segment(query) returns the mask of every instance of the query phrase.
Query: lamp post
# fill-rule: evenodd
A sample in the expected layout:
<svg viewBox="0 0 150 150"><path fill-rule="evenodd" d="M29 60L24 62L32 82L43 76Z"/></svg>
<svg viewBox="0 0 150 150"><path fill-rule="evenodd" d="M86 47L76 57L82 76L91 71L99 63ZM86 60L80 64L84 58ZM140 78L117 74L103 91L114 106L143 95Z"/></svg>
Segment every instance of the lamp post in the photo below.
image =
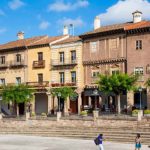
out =
<svg viewBox="0 0 150 150"><path fill-rule="evenodd" d="M0 119L2 119L2 116L1 107L2 95L0 95Z"/></svg>
<svg viewBox="0 0 150 150"><path fill-rule="evenodd" d="M143 88L139 87L140 97L140 109L141 111L141 107L142 95L142 89Z"/></svg>
<svg viewBox="0 0 150 150"><path fill-rule="evenodd" d="M93 92L93 94L95 97L95 111L97 107L96 102L96 97L98 94L98 90L96 88Z"/></svg>
<svg viewBox="0 0 150 150"><path fill-rule="evenodd" d="M60 111L60 101L61 93L59 91L58 95L59 101L59 113Z"/></svg>

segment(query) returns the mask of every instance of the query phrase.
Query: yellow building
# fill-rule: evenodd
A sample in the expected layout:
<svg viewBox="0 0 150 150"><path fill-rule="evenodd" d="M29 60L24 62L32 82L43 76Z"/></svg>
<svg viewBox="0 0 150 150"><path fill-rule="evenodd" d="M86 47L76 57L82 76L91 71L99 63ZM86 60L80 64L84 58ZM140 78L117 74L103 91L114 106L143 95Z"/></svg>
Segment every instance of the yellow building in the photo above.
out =
<svg viewBox="0 0 150 150"><path fill-rule="evenodd" d="M75 88L77 93L78 93L78 98L75 100L68 99L67 102L67 109L71 111L71 113L80 113L81 101L81 90L84 86L83 66L82 65L82 42L80 38L78 37L69 37L67 39L52 45L51 46L51 88L58 88L64 86L68 86L73 87ZM58 109L58 105L60 105L62 111L64 107L64 101L62 100L58 101L57 97L55 97L52 101L52 107L54 110Z"/></svg>

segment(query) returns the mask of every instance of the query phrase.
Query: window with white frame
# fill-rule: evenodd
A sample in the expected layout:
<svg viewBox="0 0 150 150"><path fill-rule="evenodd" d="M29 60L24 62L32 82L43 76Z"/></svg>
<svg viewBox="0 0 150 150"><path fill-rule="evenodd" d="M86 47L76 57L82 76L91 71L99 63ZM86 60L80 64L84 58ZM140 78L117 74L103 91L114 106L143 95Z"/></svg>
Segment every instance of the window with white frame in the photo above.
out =
<svg viewBox="0 0 150 150"><path fill-rule="evenodd" d="M0 64L5 64L5 56L1 56L0 59Z"/></svg>
<svg viewBox="0 0 150 150"><path fill-rule="evenodd" d="M72 71L71 74L71 82L74 83L76 82L76 71Z"/></svg>
<svg viewBox="0 0 150 150"><path fill-rule="evenodd" d="M137 40L136 43L136 50L141 50L142 48L142 40Z"/></svg>
<svg viewBox="0 0 150 150"><path fill-rule="evenodd" d="M95 52L97 51L97 42L90 42L90 51L94 53Z"/></svg>
<svg viewBox="0 0 150 150"><path fill-rule="evenodd" d="M2 78L0 80L0 85L5 85L5 80L6 79Z"/></svg>
<svg viewBox="0 0 150 150"><path fill-rule="evenodd" d="M92 77L95 78L99 76L100 75L100 71L98 70L92 70Z"/></svg>
<svg viewBox="0 0 150 150"><path fill-rule="evenodd" d="M60 59L59 57L60 60L60 63L64 63L64 52L60 52L59 55Z"/></svg>
<svg viewBox="0 0 150 150"><path fill-rule="evenodd" d="M144 75L142 74L144 74L144 70L143 67L135 67L134 70L134 74Z"/></svg>
<svg viewBox="0 0 150 150"><path fill-rule="evenodd" d="M19 84L21 84L21 77L16 77L16 82L17 86Z"/></svg>
<svg viewBox="0 0 150 150"><path fill-rule="evenodd" d="M119 73L119 69L115 69L117 70L112 70L112 75L120 74Z"/></svg>
<svg viewBox="0 0 150 150"><path fill-rule="evenodd" d="M60 72L59 75L60 73L60 83L64 83L65 81L65 76L64 72Z"/></svg>

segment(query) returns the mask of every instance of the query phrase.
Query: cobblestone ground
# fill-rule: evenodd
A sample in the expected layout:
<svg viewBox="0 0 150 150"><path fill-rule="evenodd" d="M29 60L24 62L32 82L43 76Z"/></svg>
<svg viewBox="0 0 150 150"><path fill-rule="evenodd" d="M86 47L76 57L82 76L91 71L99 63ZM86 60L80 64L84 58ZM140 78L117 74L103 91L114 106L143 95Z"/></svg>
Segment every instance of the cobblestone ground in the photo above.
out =
<svg viewBox="0 0 150 150"><path fill-rule="evenodd" d="M94 145L93 141L91 140L83 140L73 139L57 138L43 137L29 136L11 135L0 135L0 150L98 150L98 147ZM104 145L105 150L134 150L134 145L129 144L125 144L115 143L105 142ZM143 145L142 150L150 150L150 148L147 147L149 146L144 146Z"/></svg>

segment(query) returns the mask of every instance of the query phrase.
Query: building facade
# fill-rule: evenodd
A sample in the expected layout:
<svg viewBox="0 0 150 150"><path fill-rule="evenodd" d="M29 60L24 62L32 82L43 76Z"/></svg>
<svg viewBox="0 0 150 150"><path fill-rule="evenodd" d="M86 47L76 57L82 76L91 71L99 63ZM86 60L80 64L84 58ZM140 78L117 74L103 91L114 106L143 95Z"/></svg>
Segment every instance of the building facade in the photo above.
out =
<svg viewBox="0 0 150 150"><path fill-rule="evenodd" d="M149 107L149 101L147 95L147 91L144 85L145 81L147 80L149 76L148 71L148 67L150 62L148 52L149 51L148 47L150 46L149 42L150 34L150 21L142 21L142 13L138 11L133 13L133 21L128 23L119 24L107 26L100 26L100 18L96 17L94 23L95 27L94 31L89 32L84 34L80 36L83 41L83 55L84 75L84 79L85 86L84 91L83 106L86 105L90 106L93 108L98 107L106 110L110 110L110 107L116 109L117 103L116 99L116 95L112 93L108 94L107 95L100 91L95 95L94 92L98 88L96 84L97 78L99 74L109 74L126 73L130 74L133 73L142 75L138 81L138 85L142 87L142 107ZM124 92L121 96L121 109L129 109L133 106L139 109L140 93L138 92L135 93L131 92Z"/></svg>
<svg viewBox="0 0 150 150"><path fill-rule="evenodd" d="M64 86L68 86L71 87L77 91L78 97L75 99L71 99L71 98L67 100L67 109L70 110L70 113L80 113L81 99L81 95L80 91L84 86L84 78L82 60L82 42L80 38L78 37L69 37L69 38L65 40L52 45L51 48L51 88L59 88ZM64 108L64 100L60 100L60 105L57 97L53 97L53 109L57 109L59 104L61 107L62 112Z"/></svg>

